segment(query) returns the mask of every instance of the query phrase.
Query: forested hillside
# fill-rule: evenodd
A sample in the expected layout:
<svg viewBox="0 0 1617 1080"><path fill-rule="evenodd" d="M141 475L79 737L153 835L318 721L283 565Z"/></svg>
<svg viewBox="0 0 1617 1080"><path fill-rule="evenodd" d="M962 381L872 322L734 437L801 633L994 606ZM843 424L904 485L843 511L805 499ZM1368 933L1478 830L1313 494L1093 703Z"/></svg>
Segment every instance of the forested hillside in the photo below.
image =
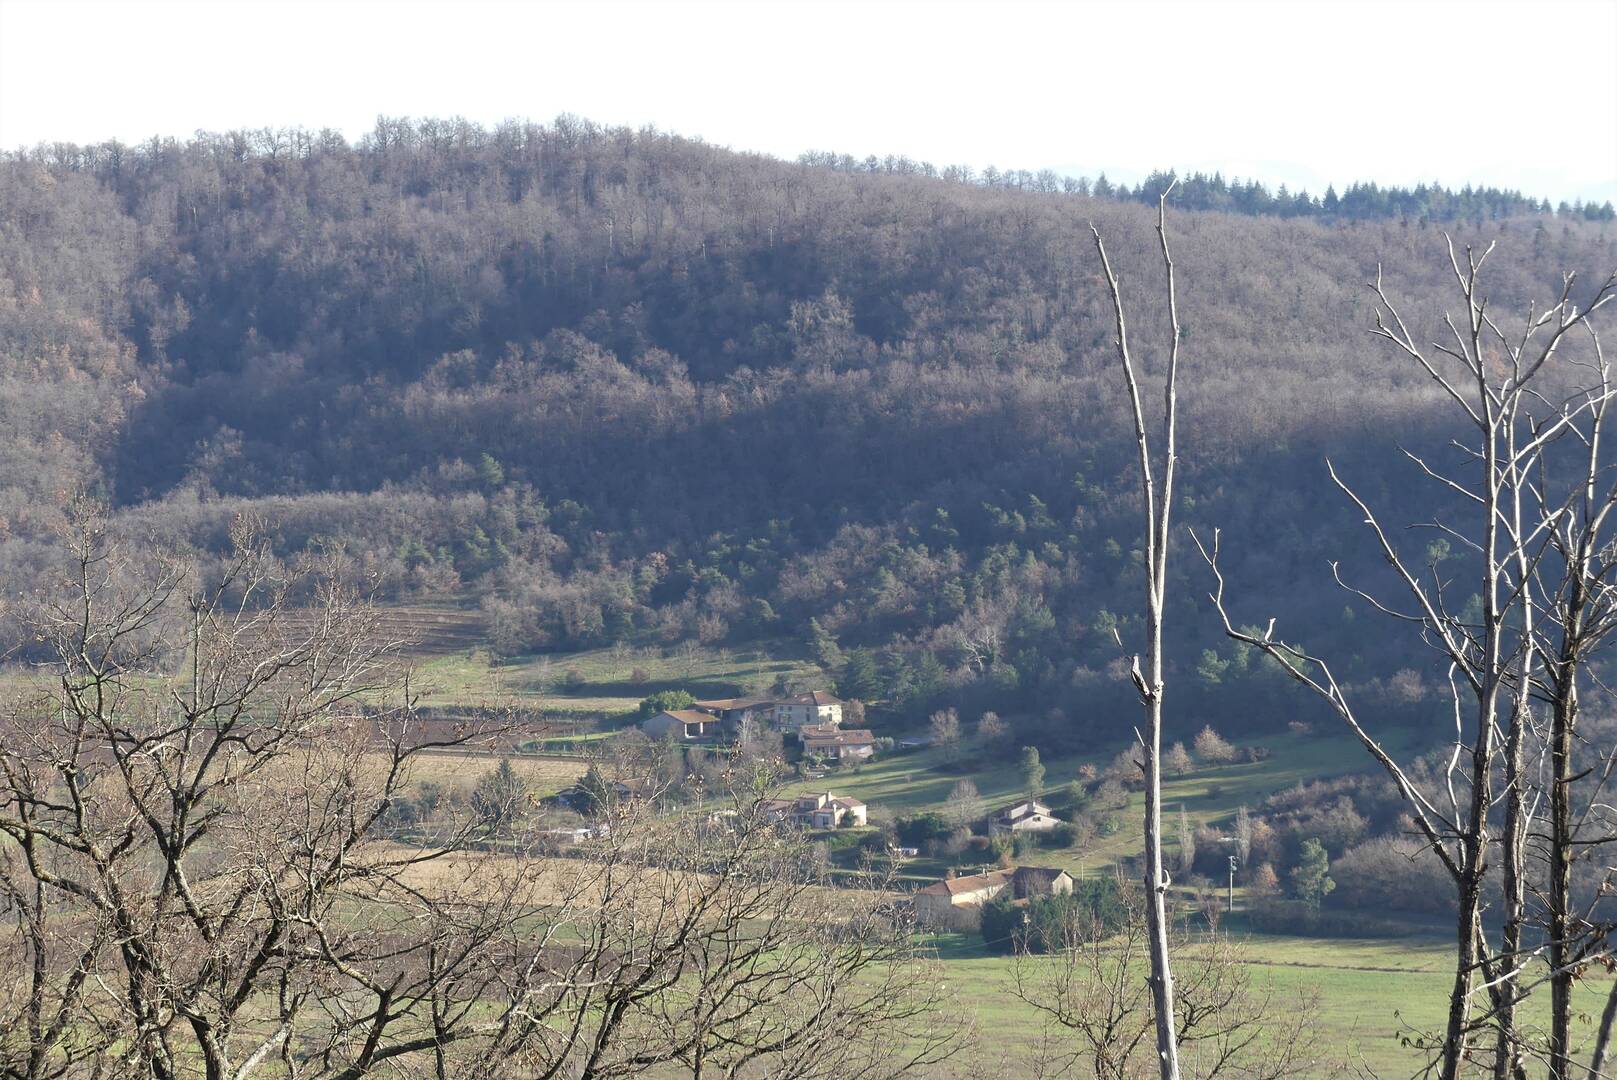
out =
<svg viewBox="0 0 1617 1080"><path fill-rule="evenodd" d="M179 548L219 552L236 513L265 516L284 555L336 543L393 598L458 597L481 606L493 644L508 655L643 640L806 638L846 694L884 703L888 721L918 717L939 704L997 708L1048 741L1081 736L1122 694L1111 627L1129 637L1137 560L1132 462L1110 343L1110 314L1087 226L1097 224L1120 267L1142 353L1163 343L1152 211L1134 201L740 154L662 133L604 129L566 118L547 126L385 121L357 145L325 132L230 133L138 146L51 146L0 160L0 569L9 593L29 588L69 493L82 488L109 500L125 523ZM1433 385L1367 335L1376 263L1419 325L1436 328L1451 283L1439 225L1389 204L1382 217L1170 211L1183 301L1184 522L1225 527L1231 591L1340 657L1353 681L1383 683L1385 708L1413 718L1435 708L1419 653L1331 583L1326 558L1341 555L1349 572L1376 573L1343 500L1324 480L1327 455L1394 521L1430 520L1443 501L1398 458L1397 442L1441 447ZM1201 603L1206 577L1187 544L1176 563L1176 695L1233 731L1283 725L1297 705L1275 676L1227 646ZM1564 269L1602 277L1617 261L1617 225L1578 214L1485 217L1473 206L1456 239L1501 241L1490 267L1494 304L1508 309L1557 294ZM1498 214L1534 205L1499 199Z"/></svg>

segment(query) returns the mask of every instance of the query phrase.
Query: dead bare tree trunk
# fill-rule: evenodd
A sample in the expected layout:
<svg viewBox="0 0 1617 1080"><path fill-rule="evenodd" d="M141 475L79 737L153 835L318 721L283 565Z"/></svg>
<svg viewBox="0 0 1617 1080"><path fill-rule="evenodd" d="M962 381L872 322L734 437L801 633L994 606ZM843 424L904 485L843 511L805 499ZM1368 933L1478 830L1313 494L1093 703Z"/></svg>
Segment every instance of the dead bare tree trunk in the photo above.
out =
<svg viewBox="0 0 1617 1080"><path fill-rule="evenodd" d="M1528 800L1527 743L1531 734L1534 681L1531 676L1533 661L1532 646L1537 609L1534 585L1538 562L1523 509L1532 488L1519 447L1520 424L1508 424L1506 458L1510 464L1505 486L1509 495L1508 524L1517 593L1514 604L1520 622L1519 633L1525 647L1515 685L1504 749L1505 821L1502 839L1502 921L1495 996L1496 1027L1494 1080L1524 1077L1522 1041L1517 1037L1517 1007L1522 993L1519 982L1523 964L1523 933L1527 918L1528 841L1534 811Z"/></svg>
<svg viewBox="0 0 1617 1080"><path fill-rule="evenodd" d="M1179 1080L1179 1067L1174 1012L1174 986L1169 954L1166 897L1169 881L1163 867L1161 807L1161 742L1164 691L1162 641L1171 506L1176 462L1176 384L1180 330L1177 314L1174 268L1165 232L1165 206L1174 182L1160 195L1157 233L1164 266L1171 337L1168 352L1159 443L1163 463L1160 485L1152 470L1152 437L1147 433L1139 379L1129 347L1121 290L1098 230L1091 229L1111 295L1117 327L1115 346L1128 391L1138 455L1146 537L1146 647L1144 671L1136 654L1131 673L1146 715L1146 733L1136 733L1143 751L1146 794L1144 825L1146 916L1158 1061L1162 1080Z"/></svg>
<svg viewBox="0 0 1617 1080"><path fill-rule="evenodd" d="M1595 924L1593 912L1577 912L1574 891L1574 865L1592 859L1614 837L1590 834L1589 821L1578 812L1576 784L1592 777L1594 790L1580 797L1592 802L1610 774L1611 749L1602 768L1584 768L1575 759L1581 714L1580 681L1595 652L1612 632L1617 612L1611 579L1615 556L1606 527L1617 504L1617 485L1600 490L1610 466L1602 460L1604 419L1613 397L1611 374L1596 332L1589 327L1598 385L1587 391L1584 400L1561 409L1576 419L1573 428L1582 447L1583 469L1563 503L1552 504L1545 480L1539 480L1540 523L1559 562L1558 587L1545 598L1545 632L1535 640L1543 668L1543 691L1550 705L1549 764L1549 817L1545 855L1545 929L1551 999L1548 1050L1549 1075L1557 1080L1568 1080L1579 1073L1572 1061L1573 986L1594 952L1605 952L1608 929ZM1591 1075L1602 1075L1616 993L1605 1010L1591 1062Z"/></svg>
<svg viewBox="0 0 1617 1080"><path fill-rule="evenodd" d="M1617 983L1608 994L1597 1031L1596 1042L1591 1056L1589 1074L1591 1078L1602 1078L1608 1075L1607 1070L1613 1028L1617 1023Z"/></svg>

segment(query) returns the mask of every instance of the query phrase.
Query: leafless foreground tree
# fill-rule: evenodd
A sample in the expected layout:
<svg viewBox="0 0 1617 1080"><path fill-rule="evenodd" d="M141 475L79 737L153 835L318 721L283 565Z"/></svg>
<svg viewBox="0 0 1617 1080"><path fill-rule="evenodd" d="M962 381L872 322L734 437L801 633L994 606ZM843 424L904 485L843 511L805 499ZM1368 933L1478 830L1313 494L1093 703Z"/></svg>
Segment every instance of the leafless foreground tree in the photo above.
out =
<svg viewBox="0 0 1617 1080"><path fill-rule="evenodd" d="M1148 950L1143 905L1139 891L1125 883L1120 892L1126 912L1121 929L1114 932L1078 912L1061 924L1059 940L1025 944L1016 954L1014 976L1015 995L1045 1022L1038 1072L1040 1076L1091 1075L1098 1080L1127 1080L1156 1073L1151 1051L1155 1028L1154 999L1138 978ZM1315 992L1282 991L1262 975L1255 980L1240 942L1216 931L1197 937L1179 922L1171 936L1179 978L1175 1035L1192 1075L1201 1079L1282 1080L1316 1066L1319 1001Z"/></svg>
<svg viewBox="0 0 1617 1080"><path fill-rule="evenodd" d="M722 793L730 813L667 815L649 797L610 806L606 832L567 859L546 855L518 813L465 812L401 827L398 813L423 755L466 744L478 731L423 723L365 602L342 584L285 573L245 528L234 560L218 580L202 583L185 565L130 553L86 517L69 540L70 580L44 590L31 614L45 662L5 709L0 741L0 971L0 1075L28 1080L56 1077L437 1077L615 1077L671 1068L699 1076L894 1076L946 1059L960 1044L958 1025L940 1020L941 988L874 879L869 890L826 889L798 837L770 814L768 774L740 778ZM313 587L315 618L289 606Z"/></svg>
<svg viewBox="0 0 1617 1080"><path fill-rule="evenodd" d="M1128 395L1138 456L1144 517L1146 586L1145 593L1146 633L1145 665L1135 656L1131 676L1145 711L1146 731L1136 733L1142 750L1146 789L1144 828L1145 854L1145 917L1158 1058L1162 1080L1179 1080L1179 1065L1174 1022L1174 982L1170 961L1166 895L1169 885L1162 854L1161 763L1164 682L1162 648L1172 501L1176 462L1177 369L1180 339L1174 270L1165 228L1165 203L1174 185L1170 184L1159 198L1158 239L1165 272L1166 303L1171 335L1166 359L1160 432L1154 436L1147 430L1139 371L1129 345L1122 293L1098 230L1091 229L1113 303L1117 331L1115 344ZM1160 476L1155 472L1154 455L1160 455Z"/></svg>
<svg viewBox="0 0 1617 1080"><path fill-rule="evenodd" d="M1528 1061L1539 1058L1557 1080L1575 1076L1570 1047L1571 983L1588 965L1609 956L1608 929L1574 911L1570 866L1590 859L1614 834L1597 796L1611 770L1609 752L1577 771L1573 764L1579 678L1611 629L1609 517L1611 472L1600 429L1614 390L1590 317L1617 295L1615 274L1577 305L1570 275L1557 300L1506 330L1491 312L1480 275L1489 251L1457 253L1451 241L1448 254L1464 314L1444 317L1442 340L1428 346L1408 325L1378 278L1372 286L1379 304L1373 333L1425 373L1472 435L1455 443L1459 466L1407 454L1416 469L1469 512L1463 520L1418 522L1459 545L1468 580L1459 586L1430 554L1423 565L1333 467L1330 476L1362 516L1376 552L1392 570L1397 598L1349 588L1382 613L1415 627L1447 672L1453 695L1453 734L1438 784L1422 786L1359 712L1328 663L1278 635L1273 620L1261 634L1239 629L1227 611L1216 534L1201 547L1218 581L1213 597L1230 636L1260 649L1332 707L1398 786L1411 818L1454 882L1457 909L1455 970L1445 1028L1415 1042L1432 1050L1431 1066L1446 1080L1455 1080L1473 1060L1488 1058L1495 1077L1525 1076ZM1548 1037L1525 1025L1518 1005L1545 978L1553 987ZM1484 920L1486 892L1497 864L1499 939L1491 942ZM1546 703L1551 714L1550 777L1540 782L1546 741L1538 713ZM1467 591L1480 598L1479 614L1461 611ZM1592 778L1595 785L1580 797L1574 785ZM1478 1045L1483 1031L1492 1032L1491 1046Z"/></svg>

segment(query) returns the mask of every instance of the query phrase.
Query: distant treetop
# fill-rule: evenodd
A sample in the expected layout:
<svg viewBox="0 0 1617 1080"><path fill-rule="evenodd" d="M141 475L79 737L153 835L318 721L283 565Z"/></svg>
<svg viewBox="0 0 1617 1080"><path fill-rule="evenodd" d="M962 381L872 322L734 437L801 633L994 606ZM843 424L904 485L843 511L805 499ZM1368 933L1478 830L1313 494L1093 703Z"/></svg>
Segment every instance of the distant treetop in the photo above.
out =
<svg viewBox="0 0 1617 1080"><path fill-rule="evenodd" d="M1435 183L1408 188L1356 181L1339 194L1333 184L1319 197L1304 190L1292 194L1284 183L1272 191L1262 182L1199 172L1184 175L1158 169L1134 187L1109 181L1104 172L1094 179L1059 175L1052 171L999 170L991 165L978 172L966 165L940 167L899 156L857 158L825 152L808 152L799 157L800 164L842 172L926 176L957 183L1051 194L1079 195L1154 204L1160 194L1176 176L1179 182L1174 198L1177 208L1284 217L1309 217L1327 220L1424 219L1428 221L1484 221L1539 214L1606 222L1617 218L1612 202L1560 202L1557 206L1514 190L1466 185L1457 191Z"/></svg>

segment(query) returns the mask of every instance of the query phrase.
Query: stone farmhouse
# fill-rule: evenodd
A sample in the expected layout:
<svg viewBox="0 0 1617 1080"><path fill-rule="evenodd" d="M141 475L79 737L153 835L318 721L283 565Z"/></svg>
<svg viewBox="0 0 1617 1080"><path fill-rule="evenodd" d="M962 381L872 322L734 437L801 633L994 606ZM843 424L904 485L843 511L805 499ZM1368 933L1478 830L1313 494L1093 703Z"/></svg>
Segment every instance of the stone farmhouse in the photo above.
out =
<svg viewBox="0 0 1617 1080"><path fill-rule="evenodd" d="M774 709L773 722L783 730L797 730L809 725L841 726L844 703L832 695L823 691L813 691L805 694L773 702Z"/></svg>
<svg viewBox="0 0 1617 1080"><path fill-rule="evenodd" d="M1064 870L1043 867L1021 866L939 881L918 890L912 898L917 925L953 926L976 914L976 909L1008 892L1011 899L1022 900L1038 895L1067 895L1073 891L1073 878Z"/></svg>
<svg viewBox="0 0 1617 1080"><path fill-rule="evenodd" d="M677 741L716 741L722 738L739 738L754 723L768 723L786 732L799 733L806 727L838 729L842 721L843 703L825 690L783 699L761 698L736 698L696 701L687 709L662 712L643 722L642 728L650 738L661 740L671 736ZM827 748L835 748L837 757L866 758L874 751L874 738L864 741L869 731L859 731Z"/></svg>

